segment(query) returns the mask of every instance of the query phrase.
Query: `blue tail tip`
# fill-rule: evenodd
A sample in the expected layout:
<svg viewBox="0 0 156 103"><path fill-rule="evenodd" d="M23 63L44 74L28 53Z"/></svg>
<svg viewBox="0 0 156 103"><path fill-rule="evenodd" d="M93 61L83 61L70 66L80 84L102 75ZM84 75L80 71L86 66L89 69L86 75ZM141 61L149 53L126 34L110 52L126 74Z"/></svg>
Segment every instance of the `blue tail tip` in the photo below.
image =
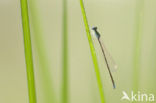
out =
<svg viewBox="0 0 156 103"><path fill-rule="evenodd" d="M116 89L116 85L114 84L113 83L113 88Z"/></svg>

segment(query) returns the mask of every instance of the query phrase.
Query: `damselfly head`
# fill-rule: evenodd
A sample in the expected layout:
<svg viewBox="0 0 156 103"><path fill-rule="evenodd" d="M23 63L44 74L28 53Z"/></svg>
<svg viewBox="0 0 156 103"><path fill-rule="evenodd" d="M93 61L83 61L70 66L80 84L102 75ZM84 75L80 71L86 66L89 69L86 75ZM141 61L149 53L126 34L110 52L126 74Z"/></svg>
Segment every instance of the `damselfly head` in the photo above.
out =
<svg viewBox="0 0 156 103"><path fill-rule="evenodd" d="M92 27L92 30L97 30L97 27L95 26L96 27Z"/></svg>
<svg viewBox="0 0 156 103"><path fill-rule="evenodd" d="M97 32L97 27L95 26L96 27L92 27L92 30L94 31L94 35L98 40L100 37L100 35L98 31Z"/></svg>

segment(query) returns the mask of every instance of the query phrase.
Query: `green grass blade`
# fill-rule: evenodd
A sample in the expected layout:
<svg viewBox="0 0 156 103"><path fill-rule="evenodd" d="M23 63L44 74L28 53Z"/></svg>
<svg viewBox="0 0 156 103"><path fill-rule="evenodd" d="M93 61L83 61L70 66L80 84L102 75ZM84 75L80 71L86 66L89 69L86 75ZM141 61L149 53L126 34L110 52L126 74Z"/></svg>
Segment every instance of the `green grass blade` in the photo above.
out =
<svg viewBox="0 0 156 103"><path fill-rule="evenodd" d="M42 39L44 34L42 24L41 26L42 22L40 21L42 21L40 17L40 13L37 8L38 8L36 4L37 4L38 1L36 0L30 0L29 2L30 14L31 18L32 28L34 31L33 35L32 36L34 37L34 41L35 45L34 46L36 47L39 59L40 69L39 67L40 79L41 83L43 92L44 100L45 103L57 103L56 94L54 90L54 87L53 82L50 75L51 75L50 70L50 65L48 61L49 61L48 56L46 52L45 43L43 39Z"/></svg>
<svg viewBox="0 0 156 103"><path fill-rule="evenodd" d="M29 22L28 9L27 4L27 0L21 0L21 12L22 16L23 32L24 40L25 56L26 65L27 75L28 85L29 99L29 103L36 103L36 97L35 86L34 73L33 68L33 64L31 44L30 31Z"/></svg>
<svg viewBox="0 0 156 103"><path fill-rule="evenodd" d="M63 18L62 16L63 20L63 28L62 26L63 30L63 37L62 35L63 39L63 46L62 57L63 55L62 60L63 60L62 63L63 61L62 70L62 89L61 87L62 91L62 100L61 98L62 102L63 103L68 103L69 96L68 95L68 33L67 28L68 30L67 25L68 27L67 20L67 0L63 0Z"/></svg>
<svg viewBox="0 0 156 103"><path fill-rule="evenodd" d="M138 91L139 85L139 73L140 75L139 70L140 66L140 62L141 58L140 60L141 50L141 42L142 36L143 26L142 28L143 24L143 12L144 0L139 0L137 1L136 2L136 20L135 24L136 23L134 27L135 27L135 31L134 36L135 37L134 50L133 65L133 89L136 93Z"/></svg>
<svg viewBox="0 0 156 103"><path fill-rule="evenodd" d="M101 103L105 103L104 94L102 82L101 80L99 68L97 59L94 46L92 40L90 32L88 23L85 10L83 2L83 0L80 0L80 4L82 12L84 22L86 30L86 32L88 39L89 44L92 57L93 62L96 75L98 86L100 94L101 102Z"/></svg>

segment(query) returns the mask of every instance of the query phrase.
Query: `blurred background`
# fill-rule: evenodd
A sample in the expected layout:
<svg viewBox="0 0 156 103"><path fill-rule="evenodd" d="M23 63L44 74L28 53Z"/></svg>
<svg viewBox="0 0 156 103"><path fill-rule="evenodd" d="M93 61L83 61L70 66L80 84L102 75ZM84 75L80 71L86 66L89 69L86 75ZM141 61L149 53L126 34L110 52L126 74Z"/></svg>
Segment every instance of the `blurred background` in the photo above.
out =
<svg viewBox="0 0 156 103"><path fill-rule="evenodd" d="M122 91L126 91L129 95L134 89L133 84L137 86L139 92L148 94L152 93L156 95L156 81L155 77L156 69L156 45L156 0L85 0L84 3L86 10L89 26L97 26L99 31L101 34L101 38L110 53L118 66L118 70L113 74L117 87L115 90L113 89L101 50L96 40L95 41L94 45L96 49L104 90L106 103L128 103L128 101L121 101ZM62 55L62 20L63 4L62 0L28 0L31 35L33 52L35 75L37 98L38 103L50 103L54 100L60 103L61 99L61 95ZM24 51L23 37L21 19L20 0L0 0L0 103L28 103L27 82L25 62ZM81 12L79 0L68 0L68 41L68 60L69 96L69 103L100 103L100 98L95 75L92 59L88 42ZM134 73L137 81L135 83Z"/></svg>

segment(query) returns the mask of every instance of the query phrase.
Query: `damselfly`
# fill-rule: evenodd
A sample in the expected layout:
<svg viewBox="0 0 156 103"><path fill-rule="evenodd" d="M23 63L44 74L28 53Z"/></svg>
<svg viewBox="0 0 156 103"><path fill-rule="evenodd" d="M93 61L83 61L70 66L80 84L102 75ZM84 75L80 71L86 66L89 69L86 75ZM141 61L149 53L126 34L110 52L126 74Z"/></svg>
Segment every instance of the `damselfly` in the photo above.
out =
<svg viewBox="0 0 156 103"><path fill-rule="evenodd" d="M97 27L93 27L92 30L93 30L96 37L99 43L104 57L108 71L113 85L113 88L117 88L116 87L111 71L111 69L114 70L112 69L117 69L117 65L115 63L113 59L109 53L109 51L108 53L105 47L102 43L100 38L101 36L99 32L97 31ZM111 68L111 66L112 66L112 67Z"/></svg>

